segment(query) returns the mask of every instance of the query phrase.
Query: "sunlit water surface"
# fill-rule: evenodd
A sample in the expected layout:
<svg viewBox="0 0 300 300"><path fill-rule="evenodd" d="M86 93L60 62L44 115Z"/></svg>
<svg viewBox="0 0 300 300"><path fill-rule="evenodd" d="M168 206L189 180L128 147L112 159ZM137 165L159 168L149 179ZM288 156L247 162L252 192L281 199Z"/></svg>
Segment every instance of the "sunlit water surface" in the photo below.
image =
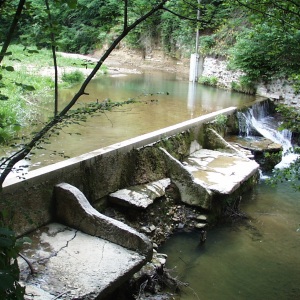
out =
<svg viewBox="0 0 300 300"><path fill-rule="evenodd" d="M177 299L186 300L196 299L209 300L256 299L267 300L288 299L293 300L300 299L300 211L300 193L293 191L287 184L281 184L275 188L261 182L253 191L243 197L242 209L250 216L250 220L241 224L225 225L208 230L207 242L203 245L199 245L199 232L187 233L179 233L173 236L163 245L159 251L168 254L167 267L182 281L187 282L191 285L184 289Z"/></svg>

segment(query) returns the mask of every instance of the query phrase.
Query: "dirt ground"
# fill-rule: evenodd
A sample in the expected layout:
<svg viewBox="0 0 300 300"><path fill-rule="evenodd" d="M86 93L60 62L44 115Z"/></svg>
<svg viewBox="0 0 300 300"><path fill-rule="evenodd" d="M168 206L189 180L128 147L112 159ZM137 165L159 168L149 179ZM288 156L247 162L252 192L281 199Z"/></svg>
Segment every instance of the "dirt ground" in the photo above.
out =
<svg viewBox="0 0 300 300"><path fill-rule="evenodd" d="M155 70L159 70L169 72L176 73L184 78L188 78L189 72L189 59L176 59L166 55L162 51L156 50L151 52L151 54L146 55L141 51L134 50L126 48L116 49L109 55L109 57L105 60L104 64L109 68L109 72L113 72L119 70L119 68L123 68L131 70L136 70L137 72L141 72ZM105 50L101 51L95 51L90 57L99 59Z"/></svg>

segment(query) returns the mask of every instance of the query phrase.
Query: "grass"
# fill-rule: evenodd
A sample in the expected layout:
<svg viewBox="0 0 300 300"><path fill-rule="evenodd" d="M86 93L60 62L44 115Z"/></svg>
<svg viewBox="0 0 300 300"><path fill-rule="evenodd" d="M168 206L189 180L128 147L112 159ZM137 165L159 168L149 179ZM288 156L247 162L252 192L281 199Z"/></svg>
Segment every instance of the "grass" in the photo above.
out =
<svg viewBox="0 0 300 300"><path fill-rule="evenodd" d="M54 74L52 52L46 49L29 48L25 48L21 45L10 45L8 52L2 63L2 68L0 68L0 104L2 108L0 115L0 124L2 124L0 135L0 143L9 140L9 137L13 138L17 133L17 129L30 125L32 117L36 120L40 105L41 107L44 101L48 101L52 96L54 88L54 76L51 77L51 73ZM59 68L63 68L66 70L63 73L65 77L74 77L74 72L78 75L80 71L73 71L80 69L85 71L94 67L94 63L81 59L63 56L57 53L57 64ZM60 88L66 87L66 83L60 81ZM107 72L107 67L100 68L105 75ZM79 78L81 82L85 76L83 75ZM67 72L68 68L77 68ZM69 87L72 80L67 83ZM12 120L8 124L7 120ZM44 74L40 73L45 70ZM17 124L22 126L14 126Z"/></svg>

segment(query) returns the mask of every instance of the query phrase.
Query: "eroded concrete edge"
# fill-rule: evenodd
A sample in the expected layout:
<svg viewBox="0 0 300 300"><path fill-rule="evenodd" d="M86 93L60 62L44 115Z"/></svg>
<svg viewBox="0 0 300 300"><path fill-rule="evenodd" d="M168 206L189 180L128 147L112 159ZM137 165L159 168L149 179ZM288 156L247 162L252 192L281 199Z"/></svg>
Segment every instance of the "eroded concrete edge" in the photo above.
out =
<svg viewBox="0 0 300 300"><path fill-rule="evenodd" d="M102 238L131 250L133 250L145 256L146 261L151 260L153 251L151 241L144 235L138 232L134 229L123 223L114 219L108 217L100 213L92 207L82 192L72 185L66 183L62 183L54 186L54 197L56 205L56 216L59 221L73 228L78 229L85 233Z"/></svg>

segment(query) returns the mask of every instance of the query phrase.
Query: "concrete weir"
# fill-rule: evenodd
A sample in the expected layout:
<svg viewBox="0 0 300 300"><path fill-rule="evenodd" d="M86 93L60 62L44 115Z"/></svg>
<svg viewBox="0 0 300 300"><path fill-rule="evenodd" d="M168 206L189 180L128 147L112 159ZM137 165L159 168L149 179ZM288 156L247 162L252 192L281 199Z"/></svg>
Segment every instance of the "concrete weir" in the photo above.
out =
<svg viewBox="0 0 300 300"><path fill-rule="evenodd" d="M236 107L231 107L156 131L42 168L32 171L25 175L25 179L9 178L5 183L1 196L0 208L9 212L8 216L14 230L20 235L31 235L33 242L26 250L26 254L37 271L38 276L29 277L27 265L21 264L24 283L28 288L27 299L52 299L61 293L63 299L103 299L124 282L152 257L152 245L147 237L123 223L108 217L101 213L103 207L109 203L131 207L138 210L145 209L157 198L164 195L164 189L171 183L176 185L180 193L182 202L216 213L222 211L225 206L254 184L259 165L231 147L218 136L218 145L225 145L227 155L221 150L212 149L210 140L213 140L208 124L213 124L219 115L228 115L228 125L231 118L235 118ZM138 192L134 187L139 187Z"/></svg>

